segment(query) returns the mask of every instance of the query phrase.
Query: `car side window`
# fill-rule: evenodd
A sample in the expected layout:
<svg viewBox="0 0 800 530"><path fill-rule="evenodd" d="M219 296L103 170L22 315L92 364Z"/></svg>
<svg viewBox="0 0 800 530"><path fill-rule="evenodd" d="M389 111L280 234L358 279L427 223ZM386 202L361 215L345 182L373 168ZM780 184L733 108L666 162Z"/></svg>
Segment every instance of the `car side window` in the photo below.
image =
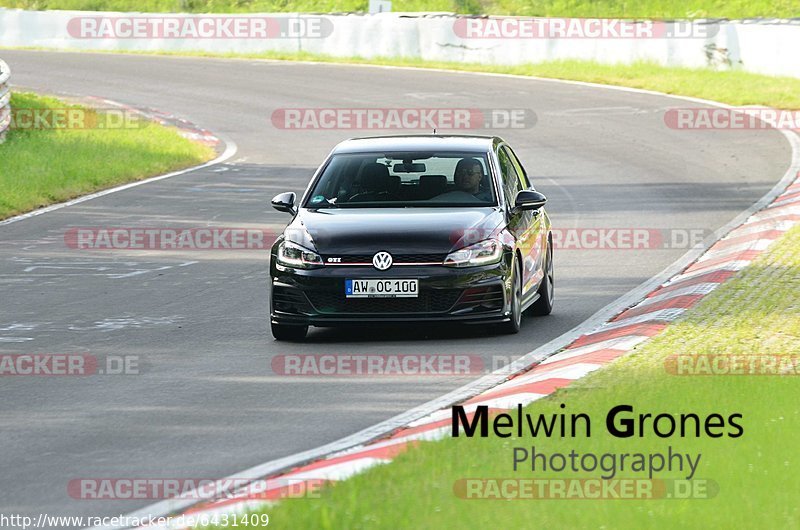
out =
<svg viewBox="0 0 800 530"><path fill-rule="evenodd" d="M514 205L516 195L522 188L521 181L517 172L505 148L501 147L497 154L501 172L503 192L508 205Z"/></svg>
<svg viewBox="0 0 800 530"><path fill-rule="evenodd" d="M508 146L504 146L503 149L507 151L509 157L516 168L522 182L523 189L532 189L532 187L525 170L518 158L512 149Z"/></svg>

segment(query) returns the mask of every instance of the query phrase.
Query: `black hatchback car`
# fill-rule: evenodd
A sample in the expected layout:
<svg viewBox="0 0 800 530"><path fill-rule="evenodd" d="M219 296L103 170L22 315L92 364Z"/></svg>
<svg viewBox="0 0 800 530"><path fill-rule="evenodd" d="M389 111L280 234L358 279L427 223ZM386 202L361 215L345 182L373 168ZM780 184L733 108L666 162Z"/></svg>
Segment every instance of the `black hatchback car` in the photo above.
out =
<svg viewBox="0 0 800 530"><path fill-rule="evenodd" d="M314 176L298 204L293 192L276 195L271 204L280 211L292 214L293 219L271 249L271 330L277 340L302 340L310 325L320 327L381 322L443 321L467 323L496 323L504 333L518 333L523 312L540 315L550 314L553 306L553 258L550 220L544 210L545 196L534 190L527 173L509 145L497 137L431 135L380 137L347 140L336 146Z"/></svg>

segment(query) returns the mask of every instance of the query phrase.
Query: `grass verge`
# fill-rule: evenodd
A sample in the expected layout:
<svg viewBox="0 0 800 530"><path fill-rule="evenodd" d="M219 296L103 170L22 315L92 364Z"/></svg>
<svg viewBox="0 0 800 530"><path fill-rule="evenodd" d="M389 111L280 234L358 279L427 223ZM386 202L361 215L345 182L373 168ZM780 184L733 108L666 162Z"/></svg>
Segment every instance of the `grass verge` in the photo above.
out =
<svg viewBox="0 0 800 530"><path fill-rule="evenodd" d="M799 528L800 508L794 500L800 488L800 461L793 447L800 434L800 378L796 375L674 376L665 368L667 358L673 354L799 356L800 348L800 227L796 227L750 266L706 298L685 317L629 355L524 409L531 414L554 414L565 404L567 412L587 414L591 420L591 436L498 438L491 434L488 438L450 438L411 449L393 461L326 489L321 499L288 499L267 510L270 528L530 528L670 528L679 521L683 528ZM667 452L669 446L676 452L702 455L694 479L713 480L719 488L708 487L714 498L623 500L468 500L456 497L453 485L464 478L600 478L601 472L533 472L528 464L515 472L512 465L513 447L532 448L541 453L615 454ZM643 437L614 438L605 431L606 412L619 403L633 405L635 414L695 413L702 419L711 414L741 414L742 437L695 436L660 438L648 427ZM683 479L687 472L667 471L655 474L656 479ZM618 472L617 478L647 478L646 474L628 471ZM729 426L717 431L736 433Z"/></svg>
<svg viewBox="0 0 800 530"><path fill-rule="evenodd" d="M27 129L17 128L9 131L6 142L0 148L0 219L73 198L102 189L191 166L212 159L214 154L213 150L182 137L174 129L147 122L139 127L110 129L57 127L45 129ZM76 105L68 105L57 99L26 93L13 93L11 101L12 109L74 109L94 117L94 112Z"/></svg>
<svg viewBox="0 0 800 530"><path fill-rule="evenodd" d="M712 17L720 18L781 17L789 18L800 16L800 7L792 0L639 0L635 2L620 0L596 0L589 2L578 0L393 0L392 9L396 12L434 11L467 14L514 15L563 17L589 17L691 18ZM276 0L1 0L0 6L42 10L47 9L60 9L118 11L214 13L281 12L364 12L368 10L368 0L296 0L292 1Z"/></svg>
<svg viewBox="0 0 800 530"><path fill-rule="evenodd" d="M310 54L290 54L273 53L264 55L260 58L282 60L300 60L355 64L372 64L388 66L402 66L517 75L587 82L652 90L671 94L703 98L735 105L763 105L777 108L800 109L800 78L770 76L740 71L718 71L703 69L667 67L648 62L639 62L628 65L612 65L580 60L553 61L536 64L527 64L515 66L425 61L414 59L392 58L340 58Z"/></svg>

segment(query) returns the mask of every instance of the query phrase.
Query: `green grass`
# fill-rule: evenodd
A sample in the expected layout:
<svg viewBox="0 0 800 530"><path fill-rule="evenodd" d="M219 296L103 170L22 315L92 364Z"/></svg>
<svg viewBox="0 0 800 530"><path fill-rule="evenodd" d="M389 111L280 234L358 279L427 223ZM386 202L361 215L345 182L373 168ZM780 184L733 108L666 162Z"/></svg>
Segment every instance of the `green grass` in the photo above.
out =
<svg viewBox="0 0 800 530"><path fill-rule="evenodd" d="M634 1L612 0L468 0L393 0L392 7L394 12L425 11L453 12L463 14L515 15L563 17L625 17L658 18L696 18L795 17L800 16L800 7L795 0L642 0ZM368 0L327 0L319 1L303 0L290 2L283 0L2 0L0 5L4 6L31 9L57 9L159 12L233 12L364 12L368 10Z"/></svg>
<svg viewBox="0 0 800 530"><path fill-rule="evenodd" d="M213 150L182 137L173 129L150 123L140 128L130 129L70 129L24 130L19 128L9 131L6 142L0 147L0 219L113 186L201 163L213 158ZM75 105L68 105L56 99L27 93L14 93L11 100L12 108L23 109L82 108Z"/></svg>
<svg viewBox="0 0 800 530"><path fill-rule="evenodd" d="M592 420L592 438L461 438L425 443L404 453L391 464L380 466L327 489L321 499L289 499L265 510L270 516L269 528L595 528L720 528L800 528L800 506L795 500L800 487L800 462L795 445L800 436L800 376L677 376L666 373L665 358L674 354L800 355L800 227L795 228L753 264L705 299L684 318L629 355L526 408L529 413L554 413L563 402L569 412L585 412ZM461 478L597 477L598 473L512 471L512 448L533 446L545 453L568 451L606 453L665 451L670 444L679 452L703 454L696 477L716 481L720 491L714 499L658 500L467 500L456 498L452 485ZM605 413L616 404L631 404L637 413L742 414L742 438L659 438L652 435L623 439L610 437L605 430ZM682 478L682 472L657 474L656 478ZM620 476L640 478L637 474L623 472Z"/></svg>
<svg viewBox="0 0 800 530"><path fill-rule="evenodd" d="M392 58L338 58L307 53L294 54L286 53L271 53L251 56L264 59L319 61L352 64L371 64L391 66L404 66L519 75L588 82L653 90L671 94L703 98L735 105L760 105L778 108L795 109L800 108L800 78L770 76L745 72L739 70L721 71L702 69L667 67L647 62L641 62L628 65L612 65L576 60L555 61L514 66L425 61L414 59Z"/></svg>

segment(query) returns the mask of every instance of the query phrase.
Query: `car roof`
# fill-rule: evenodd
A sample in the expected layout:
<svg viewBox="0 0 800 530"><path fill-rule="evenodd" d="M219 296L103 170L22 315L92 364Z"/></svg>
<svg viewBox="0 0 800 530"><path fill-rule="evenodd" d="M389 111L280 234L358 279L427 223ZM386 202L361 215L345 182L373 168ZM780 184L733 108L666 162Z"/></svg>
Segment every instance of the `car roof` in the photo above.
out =
<svg viewBox="0 0 800 530"><path fill-rule="evenodd" d="M498 137L490 136L466 135L398 135L396 136L382 136L348 139L338 144L333 150L334 154L348 153L381 152L418 151L436 150L478 152L490 152L495 142L503 142Z"/></svg>

